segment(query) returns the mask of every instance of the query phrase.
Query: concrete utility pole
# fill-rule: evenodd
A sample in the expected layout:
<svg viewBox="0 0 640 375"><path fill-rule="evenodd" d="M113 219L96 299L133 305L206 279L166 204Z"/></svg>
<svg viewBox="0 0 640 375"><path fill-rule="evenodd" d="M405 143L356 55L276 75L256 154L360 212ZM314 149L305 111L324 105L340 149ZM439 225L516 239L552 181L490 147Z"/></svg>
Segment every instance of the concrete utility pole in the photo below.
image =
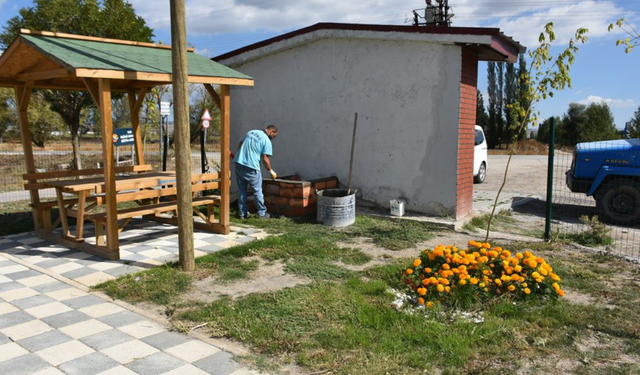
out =
<svg viewBox="0 0 640 375"><path fill-rule="evenodd" d="M174 107L174 136L176 147L176 167L177 189L179 241L179 259L182 269L188 273L195 269L194 254L191 184L191 158L189 128L188 85L187 56L185 0L170 0L171 14L172 62L172 72Z"/></svg>

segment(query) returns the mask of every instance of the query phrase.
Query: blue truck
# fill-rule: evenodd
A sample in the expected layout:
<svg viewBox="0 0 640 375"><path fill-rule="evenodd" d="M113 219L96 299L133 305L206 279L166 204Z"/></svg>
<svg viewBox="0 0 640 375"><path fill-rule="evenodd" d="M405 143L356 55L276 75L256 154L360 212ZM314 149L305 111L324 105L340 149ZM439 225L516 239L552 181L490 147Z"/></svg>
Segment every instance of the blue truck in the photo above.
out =
<svg viewBox="0 0 640 375"><path fill-rule="evenodd" d="M582 193L595 198L599 218L603 221L618 225L629 226L640 223L640 139L623 139L618 140L578 143L574 149L571 169L566 172L566 184L573 193Z"/></svg>

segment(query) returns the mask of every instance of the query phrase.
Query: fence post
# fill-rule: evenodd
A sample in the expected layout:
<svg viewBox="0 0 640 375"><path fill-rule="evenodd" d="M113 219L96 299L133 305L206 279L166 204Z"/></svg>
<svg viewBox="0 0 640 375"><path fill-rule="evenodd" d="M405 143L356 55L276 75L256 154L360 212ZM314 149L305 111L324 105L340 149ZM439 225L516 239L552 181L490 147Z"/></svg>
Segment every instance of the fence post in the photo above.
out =
<svg viewBox="0 0 640 375"><path fill-rule="evenodd" d="M544 239L548 242L551 238L551 221L552 211L553 189L553 171L554 167L555 145L555 136L556 120L553 116L550 122L549 137L548 166L547 175L547 184L546 207L545 226Z"/></svg>
<svg viewBox="0 0 640 375"><path fill-rule="evenodd" d="M205 145L206 129L201 129L200 132L200 138L201 158L201 173L205 174L206 170L206 158Z"/></svg>

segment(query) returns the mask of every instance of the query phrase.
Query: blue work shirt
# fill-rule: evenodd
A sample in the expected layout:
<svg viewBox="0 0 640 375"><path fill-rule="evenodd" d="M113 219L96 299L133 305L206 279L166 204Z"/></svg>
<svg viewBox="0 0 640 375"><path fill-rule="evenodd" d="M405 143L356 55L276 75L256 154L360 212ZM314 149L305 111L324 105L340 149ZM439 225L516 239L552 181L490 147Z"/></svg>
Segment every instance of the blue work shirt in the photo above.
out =
<svg viewBox="0 0 640 375"><path fill-rule="evenodd" d="M272 146L271 141L264 130L252 130L247 133L243 139L242 144L235 157L234 162L256 170L261 170L260 163L263 155L272 156Z"/></svg>

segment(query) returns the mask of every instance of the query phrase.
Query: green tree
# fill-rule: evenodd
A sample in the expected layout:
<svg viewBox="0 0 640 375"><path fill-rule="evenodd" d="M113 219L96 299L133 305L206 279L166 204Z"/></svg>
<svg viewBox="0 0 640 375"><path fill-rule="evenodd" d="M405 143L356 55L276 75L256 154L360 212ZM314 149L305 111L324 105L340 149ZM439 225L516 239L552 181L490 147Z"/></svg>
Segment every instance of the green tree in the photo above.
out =
<svg viewBox="0 0 640 375"><path fill-rule="evenodd" d="M627 130L629 131L629 135L633 138L640 138L640 106L635 112L633 117L629 120L630 125Z"/></svg>
<svg viewBox="0 0 640 375"><path fill-rule="evenodd" d="M504 73L504 84L503 105L504 117L505 121L504 128L504 139L508 144L514 136L519 127L509 108L510 105L516 102L518 93L518 79L514 65L513 63L502 64L505 66Z"/></svg>
<svg viewBox="0 0 640 375"><path fill-rule="evenodd" d="M16 113L14 108L12 108L13 98L13 91L10 89L0 88L0 140L5 139L5 134L10 127L15 126L16 122Z"/></svg>
<svg viewBox="0 0 640 375"><path fill-rule="evenodd" d="M570 103L567 111L563 116L562 121L564 130L561 138L557 138L559 143L568 146L572 147L580 141L580 137L581 129L583 129L587 121L586 106L578 103Z"/></svg>
<svg viewBox="0 0 640 375"><path fill-rule="evenodd" d="M588 106L585 111L586 119L579 131L579 142L585 142L618 139L620 138L619 134L616 128L613 115L609 107L606 103L602 102L603 103L593 103Z"/></svg>
<svg viewBox="0 0 640 375"><path fill-rule="evenodd" d="M531 91L530 83L527 78L528 69L524 54L519 55L519 64L517 74L518 79L517 86L517 99L520 108L527 108L531 106L530 99L527 94ZM519 139L523 139L526 133L526 130L530 122L528 116L524 118L520 118L516 112L515 115L514 122L517 126L523 122L525 125L520 132Z"/></svg>
<svg viewBox="0 0 640 375"><path fill-rule="evenodd" d="M489 117L485 109L483 96L480 90L477 90L477 103L476 120L476 124L480 126L484 129L486 129L489 121Z"/></svg>
<svg viewBox="0 0 640 375"><path fill-rule="evenodd" d="M49 103L46 101L44 93L41 91L37 91L33 93L27 112L29 119L29 127L33 144L39 147L44 147L47 142L54 138L53 134L56 132L64 131L64 123L60 115L52 110Z"/></svg>
<svg viewBox="0 0 640 375"><path fill-rule="evenodd" d="M144 20L136 14L131 4L124 0L34 0L33 5L20 9L19 15L9 19L0 34L0 45L6 49L16 37L21 28L45 31L61 32L108 38L123 39L144 42L151 42L153 37L153 30L147 26ZM59 114L66 123L71 135L73 151L73 168L81 169L79 132L83 110L94 104L88 92L60 91L53 91L47 90L44 94L46 99L51 105L51 109Z"/></svg>
<svg viewBox="0 0 640 375"><path fill-rule="evenodd" d="M499 131L497 127L497 118L499 115L497 107L498 97L497 93L498 89L496 71L496 63L491 61L487 62L487 69L488 85L487 89L488 97L488 123L486 128L484 129L486 133L488 146L490 148L495 148L498 146L500 137Z"/></svg>
<svg viewBox="0 0 640 375"><path fill-rule="evenodd" d="M538 130L536 139L540 142L545 144L549 144L550 140L550 134L551 122L554 117L550 117L545 120L538 126ZM556 120L556 144L559 138L563 132L563 124L561 118L556 116L555 118Z"/></svg>

